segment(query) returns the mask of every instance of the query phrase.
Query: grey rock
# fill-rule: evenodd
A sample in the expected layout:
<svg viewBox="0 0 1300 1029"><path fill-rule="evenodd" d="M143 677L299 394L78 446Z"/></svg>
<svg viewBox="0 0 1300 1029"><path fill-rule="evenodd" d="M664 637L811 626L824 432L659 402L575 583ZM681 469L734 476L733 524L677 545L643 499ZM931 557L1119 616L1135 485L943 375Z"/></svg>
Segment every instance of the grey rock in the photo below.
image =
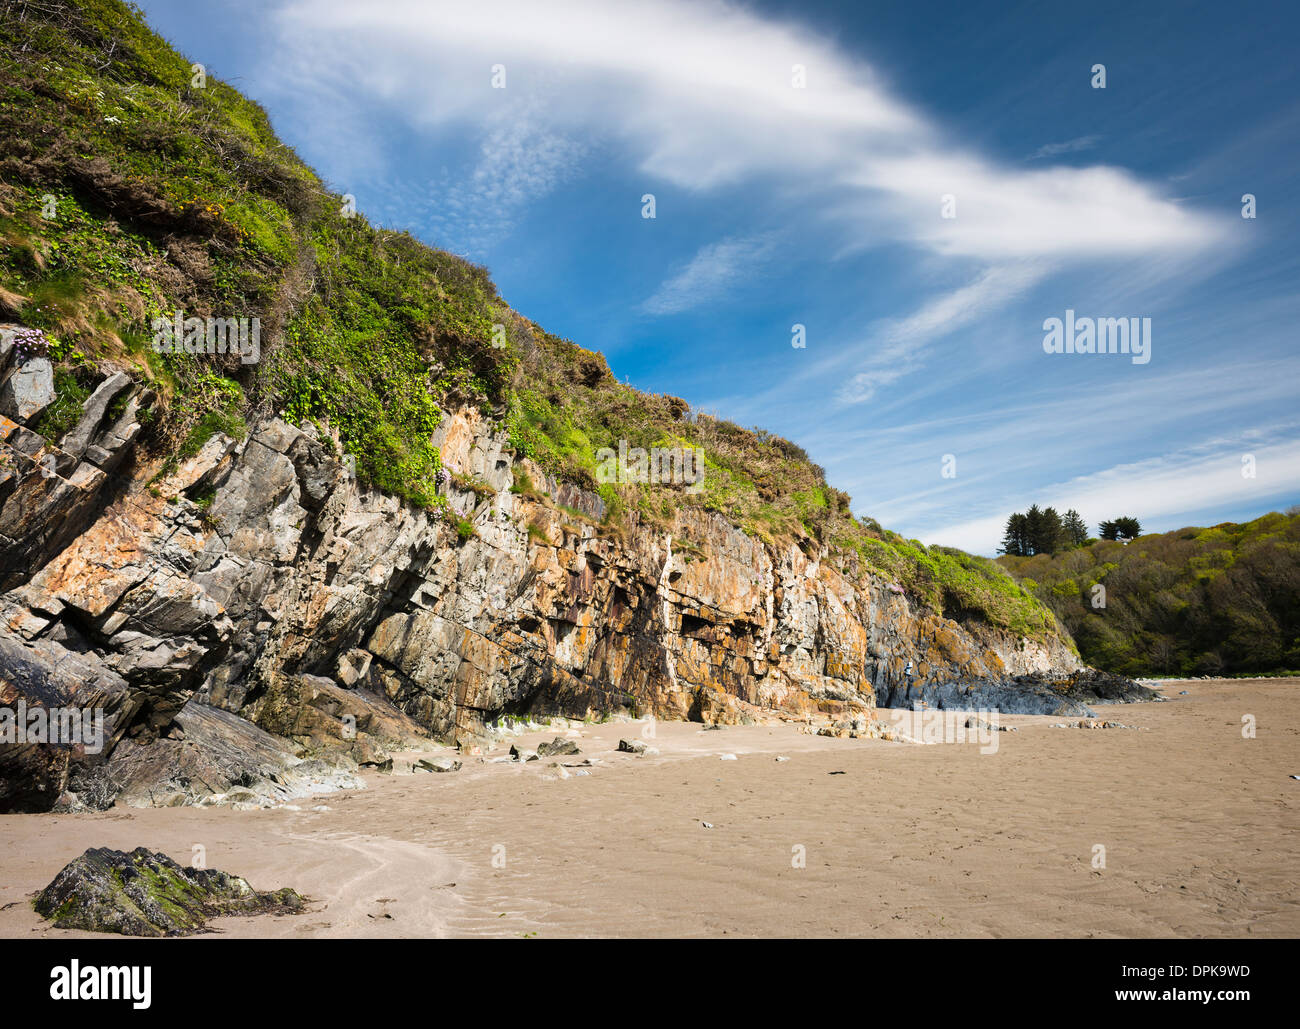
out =
<svg viewBox="0 0 1300 1029"><path fill-rule="evenodd" d="M877 702L883 707L909 708L919 704L930 708L952 710L995 710L1003 713L1061 715L1093 717L1095 713L1089 705L1151 701L1159 699L1155 691L1124 678L1084 667L1063 673L1035 672L1001 680L989 679L966 681L925 682L917 685L899 685L882 691Z"/></svg>
<svg viewBox="0 0 1300 1029"><path fill-rule="evenodd" d="M497 492L456 491L452 501L474 518L475 536L463 542L441 516L367 487L342 472L331 444L273 417L253 424L243 441L218 435L172 469L140 447L139 412L148 394L116 374L98 387L62 448L11 422L0 426L0 518L0 637L29 652L38 637L49 669L75 658L114 684L116 720L92 792L142 803L172 802L192 769L198 800L243 788L272 800L284 798L258 784L293 770L285 756L258 758L240 783L232 750L244 730L192 713L202 706L269 734L291 759L299 747L383 769L406 737L460 744L485 738L505 711L537 718L659 717L728 725L749 723L762 708L802 713L824 703L857 710L892 701L1089 715L1091 699L1143 699L1102 683L1056 683L1080 668L1064 639L1030 640L921 609L867 573L853 577L794 544L766 544L702 508L682 508L668 531L645 528L618 539L597 527L605 506L597 494L550 478L533 463L510 454L508 435L474 408L448 412L434 435L445 464ZM21 803L49 808L87 768L76 754L24 758L52 763ZM521 467L547 502L508 491ZM900 686L898 672L909 660L927 673ZM121 414L110 420L108 409L130 389Z"/></svg>
<svg viewBox="0 0 1300 1029"><path fill-rule="evenodd" d="M577 743L572 740L557 736L551 742L543 742L536 748L539 756L544 757L566 755L575 755L581 752Z"/></svg>
<svg viewBox="0 0 1300 1029"><path fill-rule="evenodd" d="M461 761L449 758L442 757L441 758L421 759L415 764L415 770L442 773L459 771L462 766Z"/></svg>
<svg viewBox="0 0 1300 1029"><path fill-rule="evenodd" d="M232 791L247 790L257 806L277 805L303 798L365 787L356 773L357 764L343 754L303 761L287 744L239 716L192 699L179 713L174 724L181 731L150 742L123 740L106 766L86 776L92 783L97 775L113 778L112 796L131 806L191 806L206 800L205 806L233 805Z"/></svg>
<svg viewBox="0 0 1300 1029"><path fill-rule="evenodd" d="M964 723L964 728L988 731L1014 732L1019 730L1015 727L1003 725L999 723L995 724L983 719L971 716Z"/></svg>
<svg viewBox="0 0 1300 1029"><path fill-rule="evenodd" d="M83 405L83 414L77 424L62 438L61 449L70 456L78 459L82 457L101 425L110 406L117 397L132 386L132 381L126 373L118 371L109 376L99 385Z"/></svg>
<svg viewBox="0 0 1300 1029"><path fill-rule="evenodd" d="M55 399L52 364L45 358L34 357L29 359L9 375L0 386L0 413L22 424L28 424L43 412Z"/></svg>

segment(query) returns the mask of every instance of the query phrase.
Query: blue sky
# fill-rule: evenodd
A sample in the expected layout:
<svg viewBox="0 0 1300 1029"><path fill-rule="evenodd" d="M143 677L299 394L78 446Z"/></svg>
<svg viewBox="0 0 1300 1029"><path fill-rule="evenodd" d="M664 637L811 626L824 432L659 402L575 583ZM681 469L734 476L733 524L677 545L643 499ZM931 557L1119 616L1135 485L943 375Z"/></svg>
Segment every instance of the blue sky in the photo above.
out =
<svg viewBox="0 0 1300 1029"><path fill-rule="evenodd" d="M1300 160L1299 9L1295 4L911 2L861 4L502 0L322 0L261 3L142 0L152 25L185 53L266 106L281 136L376 223L403 229L488 266L508 303L547 329L605 353L619 379L799 442L854 499L853 509L909 536L993 554L1007 514L1035 503L1077 508L1089 523L1130 513L1149 531L1248 518L1300 502L1300 224L1296 204ZM1151 318L1150 363L1122 354L1045 354L1043 322L1072 310L1081 318ZM793 325L806 325L806 347L791 347ZM1245 193L1256 196L1256 218L1241 217ZM656 218L642 218L644 193L655 195ZM493 88L493 65L505 66L505 88ZM1105 89L1093 87L1095 64L1105 65Z"/></svg>

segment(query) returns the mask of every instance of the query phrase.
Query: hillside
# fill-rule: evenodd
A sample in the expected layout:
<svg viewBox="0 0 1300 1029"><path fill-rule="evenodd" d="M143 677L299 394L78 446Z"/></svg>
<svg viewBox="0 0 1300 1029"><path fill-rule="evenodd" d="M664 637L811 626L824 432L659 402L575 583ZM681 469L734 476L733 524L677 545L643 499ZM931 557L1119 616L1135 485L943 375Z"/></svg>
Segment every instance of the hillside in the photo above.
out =
<svg viewBox="0 0 1300 1029"><path fill-rule="evenodd" d="M0 314L44 331L55 363L58 397L37 428L51 436L71 426L98 370L120 367L152 384L158 395L146 441L154 450L192 454L217 430L239 436L249 421L273 411L299 426L313 422L354 458L360 479L433 510L446 508L437 488L441 456L427 441L446 411L470 403L507 425L514 451L567 481L593 488L600 447L694 446L704 448L706 479L697 493L651 485L600 485L610 528L616 531L630 512L662 524L674 509L690 504L720 513L758 540L830 546L847 573L884 575L926 606L1039 638L1055 635L1051 616L991 562L955 550L925 546L851 517L849 496L833 488L799 447L781 438L691 412L677 397L646 395L617 382L601 356L549 334L509 308L483 269L356 215L277 139L262 108L212 76L196 88L193 67L117 0L84 0L78 3L17 3L0 31ZM260 317L261 361L245 364L238 355L193 356L153 351L153 320L183 316Z"/></svg>
<svg viewBox="0 0 1300 1029"><path fill-rule="evenodd" d="M1052 555L998 558L1000 563L1050 607L1072 634L1086 663L1123 675L1223 675L1288 671L1300 668L1300 510L1286 513L1272 513L1243 524L1229 523L1142 536L1127 544L1105 540ZM1093 597L1104 600L1104 607L1094 606Z"/></svg>

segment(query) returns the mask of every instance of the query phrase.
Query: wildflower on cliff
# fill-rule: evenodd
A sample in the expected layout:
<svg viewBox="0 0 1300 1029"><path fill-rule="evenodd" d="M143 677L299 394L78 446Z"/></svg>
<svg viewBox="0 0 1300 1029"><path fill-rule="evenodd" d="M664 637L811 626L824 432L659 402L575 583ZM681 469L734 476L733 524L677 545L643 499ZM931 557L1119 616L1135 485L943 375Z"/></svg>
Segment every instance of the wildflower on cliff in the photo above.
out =
<svg viewBox="0 0 1300 1029"><path fill-rule="evenodd" d="M20 365L31 359L48 357L49 351L49 341L40 329L27 327L21 327L12 331L13 346L16 362Z"/></svg>

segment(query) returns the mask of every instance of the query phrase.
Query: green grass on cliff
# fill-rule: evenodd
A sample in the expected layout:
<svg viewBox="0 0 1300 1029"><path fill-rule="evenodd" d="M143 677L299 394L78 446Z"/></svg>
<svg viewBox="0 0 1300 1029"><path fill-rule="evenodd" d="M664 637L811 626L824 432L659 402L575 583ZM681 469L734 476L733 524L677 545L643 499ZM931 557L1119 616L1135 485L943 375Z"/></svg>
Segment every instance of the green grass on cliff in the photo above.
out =
<svg viewBox="0 0 1300 1029"><path fill-rule="evenodd" d="M190 63L152 33L137 14L114 0L11 5L0 33L0 313L43 329L67 349L67 363L117 360L155 382L170 416L159 425L178 444L215 412L226 415L232 388L249 410L280 410L294 420L329 423L368 481L422 503L435 503L438 454L426 442L448 402L501 403L515 363L508 349L492 348L492 327L509 313L484 270L399 233L374 228L361 216L346 217L344 199L326 190L314 173L275 137L264 110L215 78L195 86ZM187 316L260 317L263 360L252 367L232 358L152 353L152 320L180 309Z"/></svg>
<svg viewBox="0 0 1300 1029"><path fill-rule="evenodd" d="M1000 562L1054 611L1073 635L1085 662L1125 675L1210 675L1281 671L1300 667L1300 509L1285 514L1273 513L1243 524L1230 523L1143 536L1129 543L1102 541L1053 555L999 558ZM1102 598L1096 586L1104 587L1104 607L1094 606L1093 597Z"/></svg>
<svg viewBox="0 0 1300 1029"><path fill-rule="evenodd" d="M239 434L248 420L274 411L299 424L314 422L355 457L360 478L418 504L437 508L440 455L428 440L446 410L471 404L503 422L515 450L558 477L600 490L613 525L668 523L676 508L689 504L715 511L763 542L831 547L833 563L848 575L877 574L943 613L1040 637L1057 631L1052 614L993 562L943 548L928 548L851 517L848 496L832 487L800 447L777 436L692 412L680 398L642 393L616 381L602 356L547 333L507 307L484 269L354 214L275 136L264 109L212 76L197 86L191 62L150 31L138 11L115 0L13 0L0 27L0 314L46 330L59 363L63 419L106 361L130 368L153 383L159 399L148 443L171 453L193 450L215 431ZM187 316L260 317L262 360L245 366L237 356L160 355L152 350L152 319L180 310ZM596 483L596 450L629 447L703 447L706 471L701 490Z"/></svg>

